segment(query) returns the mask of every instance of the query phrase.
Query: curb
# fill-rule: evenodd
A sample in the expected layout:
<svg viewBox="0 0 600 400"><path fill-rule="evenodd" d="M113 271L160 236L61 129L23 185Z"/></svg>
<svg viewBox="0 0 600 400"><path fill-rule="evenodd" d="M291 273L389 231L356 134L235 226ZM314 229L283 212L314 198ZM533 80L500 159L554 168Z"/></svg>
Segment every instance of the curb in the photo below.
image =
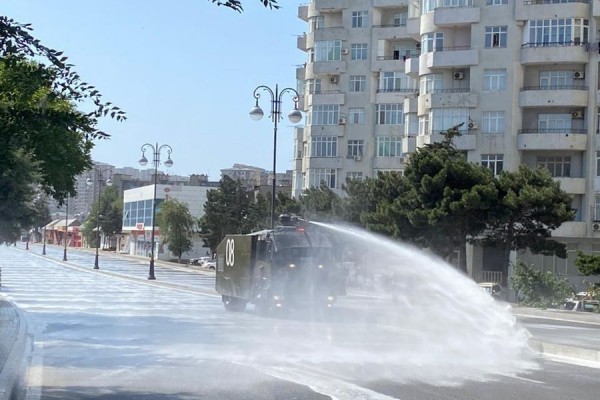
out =
<svg viewBox="0 0 600 400"><path fill-rule="evenodd" d="M27 364L25 356L27 340L27 323L21 311L11 302L5 299L0 299L0 301L4 301L9 304L16 314L15 318L18 324L17 332L11 350L9 351L4 365L0 367L0 400L8 400L18 398L23 388L24 374L26 370Z"/></svg>
<svg viewBox="0 0 600 400"><path fill-rule="evenodd" d="M600 351L583 348L579 347L546 342L533 338L529 340L529 344L532 349L540 353L545 354L591 362L600 364Z"/></svg>

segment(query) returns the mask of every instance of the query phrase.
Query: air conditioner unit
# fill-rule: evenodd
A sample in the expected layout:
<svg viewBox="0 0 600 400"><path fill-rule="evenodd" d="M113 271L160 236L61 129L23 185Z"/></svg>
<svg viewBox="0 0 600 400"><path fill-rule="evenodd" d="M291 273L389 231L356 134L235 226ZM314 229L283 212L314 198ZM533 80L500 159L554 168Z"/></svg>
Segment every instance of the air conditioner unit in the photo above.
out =
<svg viewBox="0 0 600 400"><path fill-rule="evenodd" d="M339 78L339 77L334 75L330 77L330 83L333 84L338 84Z"/></svg>
<svg viewBox="0 0 600 400"><path fill-rule="evenodd" d="M419 42L417 43L416 44L416 49L419 50L421 49L421 43Z"/></svg>
<svg viewBox="0 0 600 400"><path fill-rule="evenodd" d="M341 51L342 56L343 55L347 55L349 54L349 50L347 48L343 48Z"/></svg>
<svg viewBox="0 0 600 400"><path fill-rule="evenodd" d="M460 80L464 79L464 72L460 71L456 71L458 72L454 72L453 77L456 80Z"/></svg>
<svg viewBox="0 0 600 400"><path fill-rule="evenodd" d="M343 118L339 118L338 121L338 125L345 125L346 123L346 118L342 117Z"/></svg>
<svg viewBox="0 0 600 400"><path fill-rule="evenodd" d="M470 122L469 122L467 126L468 126L468 130L477 130L478 128L478 127L477 123L476 123L472 121Z"/></svg>
<svg viewBox="0 0 600 400"><path fill-rule="evenodd" d="M573 79L583 79L585 78L585 74L584 71L575 71L573 74Z"/></svg>
<svg viewBox="0 0 600 400"><path fill-rule="evenodd" d="M362 160L362 156L358 155L360 156L354 156L354 161L360 161Z"/></svg>
<svg viewBox="0 0 600 400"><path fill-rule="evenodd" d="M593 223L592 226L593 231L600 231L600 223Z"/></svg>
<svg viewBox="0 0 600 400"><path fill-rule="evenodd" d="M574 111L571 113L572 119L583 119L584 117L583 111Z"/></svg>

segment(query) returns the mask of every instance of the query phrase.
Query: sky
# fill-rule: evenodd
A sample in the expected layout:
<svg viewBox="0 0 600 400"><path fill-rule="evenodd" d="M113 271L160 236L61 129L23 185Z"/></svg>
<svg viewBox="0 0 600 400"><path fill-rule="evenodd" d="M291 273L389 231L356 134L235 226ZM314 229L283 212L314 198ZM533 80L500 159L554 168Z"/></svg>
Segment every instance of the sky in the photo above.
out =
<svg viewBox="0 0 600 400"><path fill-rule="evenodd" d="M306 1L280 0L281 10L264 9L259 0L243 0L245 11L240 14L227 8L217 6L206 0L102 0L2 0L0 7L3 14L21 23L31 23L36 37L46 46L63 51L84 81L97 87L105 99L125 110L128 118L124 123L102 118L98 127L112 136L109 140L96 141L92 154L94 161L125 167L140 168L141 146L146 143L171 145L173 165L168 172L175 175L208 174L211 180L220 180L220 170L241 163L272 170L273 156L273 123L269 117L270 96L264 91L259 103L266 114L261 121L253 121L248 114L254 103L253 90L260 85L296 88L295 69L305 61L307 55L296 47L296 38L307 30L306 23L297 17L298 6ZM277 172L291 169L294 127L285 117L293 108L292 97L284 95L282 105L283 120L278 125ZM161 160L167 159L163 150Z"/></svg>

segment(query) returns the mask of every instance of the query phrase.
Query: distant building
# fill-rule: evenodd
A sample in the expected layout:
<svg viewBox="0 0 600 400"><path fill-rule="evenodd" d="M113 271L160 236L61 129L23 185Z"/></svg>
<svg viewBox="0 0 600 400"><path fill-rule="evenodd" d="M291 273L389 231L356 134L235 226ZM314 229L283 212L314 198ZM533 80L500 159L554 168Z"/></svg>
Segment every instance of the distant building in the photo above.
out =
<svg viewBox="0 0 600 400"><path fill-rule="evenodd" d="M221 172L221 176L227 176L234 180L239 181L246 190L253 190L257 186L265 185L269 179L269 175L265 169L241 164L234 164L232 168L222 169Z"/></svg>

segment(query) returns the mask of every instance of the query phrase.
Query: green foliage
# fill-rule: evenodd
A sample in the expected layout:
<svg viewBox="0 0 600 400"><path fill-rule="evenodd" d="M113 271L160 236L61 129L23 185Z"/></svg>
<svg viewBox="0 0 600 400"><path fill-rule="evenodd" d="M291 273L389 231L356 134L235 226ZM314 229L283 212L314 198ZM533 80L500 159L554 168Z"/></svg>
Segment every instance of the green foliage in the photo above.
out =
<svg viewBox="0 0 600 400"><path fill-rule="evenodd" d="M302 206L299 201L283 192L278 192L276 196L276 216L283 214L289 214L300 215L302 210Z"/></svg>
<svg viewBox="0 0 600 400"><path fill-rule="evenodd" d="M248 233L252 231L247 221L249 213L250 203L247 194L241 185L239 181L235 181L226 175L220 180L219 188L211 190L207 192L207 200L204 206L204 213L199 222L204 244L214 252L219 244L226 234L235 234Z"/></svg>
<svg viewBox="0 0 600 400"><path fill-rule="evenodd" d="M587 255L578 250L577 257L575 263L580 273L585 276L596 275L600 275L600 256L596 255Z"/></svg>
<svg viewBox="0 0 600 400"><path fill-rule="evenodd" d="M330 221L338 219L339 220L343 214L342 202L339 196L330 189L325 182L321 182L320 188L313 187L306 190L302 194L300 200L302 215L307 219L315 221Z"/></svg>
<svg viewBox="0 0 600 400"><path fill-rule="evenodd" d="M30 24L20 24L4 16L0 16L0 170L1 182L0 193L13 192L4 197L2 207L12 211L8 214L0 212L0 241L10 241L18 231L32 225L29 209L33 199L32 190L26 190L25 186L39 185L44 192L62 203L67 196L76 196L75 177L91 166L91 140L110 136L96 128L99 118L109 116L119 121L125 120L125 113L110 103L102 100L99 91L89 84L82 81L62 53L45 46L31 35L32 30ZM78 102L84 102L94 108L86 114L75 109Z"/></svg>
<svg viewBox="0 0 600 400"><path fill-rule="evenodd" d="M365 223L364 219L367 214L372 213L376 211L376 203L374 195L374 186L375 180L367 177L364 180L348 178L342 188L347 195L342 202L343 214L343 218L348 222L362 227Z"/></svg>
<svg viewBox="0 0 600 400"><path fill-rule="evenodd" d="M158 224L163 242L167 244L170 252L177 256L179 262L183 253L191 250L193 246L193 242L190 238L193 236L196 223L186 204L175 199L171 199L162 203L160 210L157 215Z"/></svg>
<svg viewBox="0 0 600 400"><path fill-rule="evenodd" d="M208 0L211 2L219 6L224 6L232 9L239 12L243 12L242 1L240 0L227 0L223 1L219 0ZM280 7L275 0L259 0L264 6L273 9L279 9Z"/></svg>
<svg viewBox="0 0 600 400"><path fill-rule="evenodd" d="M512 287L516 292L522 305L545 308L554 307L560 304L574 292L574 289L566 279L557 276L550 272L543 272L536 268L521 261L517 261L510 283Z"/></svg>
<svg viewBox="0 0 600 400"><path fill-rule="evenodd" d="M120 233L122 227L123 201L120 197L118 188L113 186L106 186L103 190L100 196L99 203L97 199L92 205L90 213L83 226L82 232L88 243L95 245L98 241L99 237L95 230L98 225L98 214L100 214L99 222L100 230L103 234L109 237L112 235Z"/></svg>

